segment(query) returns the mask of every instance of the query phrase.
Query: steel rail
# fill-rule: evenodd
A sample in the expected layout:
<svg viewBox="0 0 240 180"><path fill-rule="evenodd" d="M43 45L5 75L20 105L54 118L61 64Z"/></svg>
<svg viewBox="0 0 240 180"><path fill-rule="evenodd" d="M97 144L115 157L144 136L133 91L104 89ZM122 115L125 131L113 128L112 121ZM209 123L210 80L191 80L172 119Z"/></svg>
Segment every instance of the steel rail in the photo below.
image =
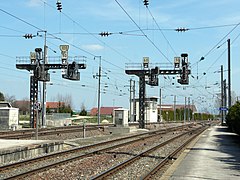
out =
<svg viewBox="0 0 240 180"><path fill-rule="evenodd" d="M166 163L175 158L174 157L174 156L181 151L191 142L198 136L208 128L209 127L204 127L206 128L201 129L198 133L194 135L178 148L172 152L168 155L155 166L153 167L151 171L150 171L139 179L144 180L148 180L148 179L150 180L157 172L158 171L163 167L165 167L163 166L167 164Z"/></svg>
<svg viewBox="0 0 240 180"><path fill-rule="evenodd" d="M103 179L115 173L125 167L137 160L141 158L141 157L145 157L145 156L153 151L154 151L159 148L164 146L169 143L170 143L175 140L185 135L198 130L203 127L195 129L191 131L186 132L172 138L153 147L130 158L115 166L91 178L93 180Z"/></svg>
<svg viewBox="0 0 240 180"><path fill-rule="evenodd" d="M35 163L40 161L49 160L49 158L54 158L58 156L68 155L66 154L74 153L88 149L94 148L98 146L102 146L116 142L134 138L138 138L133 140L126 142L121 143L113 146L93 151L84 155L80 155L71 159L67 159L66 161L62 161L58 163L50 165L51 167L57 166L61 164L63 164L68 161L73 161L73 160L89 156L93 154L97 154L101 152L127 145L144 139L153 137L154 136L164 134L167 132L172 131L183 128L185 126L180 126L178 127L174 127L163 130L158 130L134 135L121 138L114 139L109 141L102 142L94 144L81 147L79 147L68 150L63 151L34 158L25 160L18 162L1 166L0 165L0 170L1 172L6 171L10 171L10 170L21 166L21 167L25 165L26 164ZM49 168L49 166L46 166L46 168ZM17 175L15 178L18 177ZM37 170L34 171L37 172ZM32 172L27 172L30 173Z"/></svg>
<svg viewBox="0 0 240 180"><path fill-rule="evenodd" d="M65 133L82 132L83 130L83 126L70 126L68 127L62 128L45 129L45 128L40 130L38 133L39 133L39 136L55 135L56 134L63 133L61 134ZM21 130L21 132L15 131L5 132L1 132L0 137L0 138L7 139L17 139L30 138L35 136L35 130L31 129L32 130ZM86 130L96 130L100 128L101 129L105 127L107 125L98 126L92 125L88 125L87 127L86 125ZM112 123L111 126L113 126ZM69 128L70 127L72 128Z"/></svg>

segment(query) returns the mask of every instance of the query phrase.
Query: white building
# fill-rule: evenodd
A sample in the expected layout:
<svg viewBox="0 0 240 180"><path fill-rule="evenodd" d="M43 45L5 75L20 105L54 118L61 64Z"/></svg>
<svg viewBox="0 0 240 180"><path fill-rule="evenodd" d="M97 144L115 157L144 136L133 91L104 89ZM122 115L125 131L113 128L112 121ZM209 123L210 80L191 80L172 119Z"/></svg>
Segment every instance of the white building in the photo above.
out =
<svg viewBox="0 0 240 180"><path fill-rule="evenodd" d="M11 107L10 103L4 102L0 102L0 128L1 130L14 129L18 127L19 121L19 110L20 109L16 108Z"/></svg>
<svg viewBox="0 0 240 180"><path fill-rule="evenodd" d="M157 105L158 97L154 96L153 97L145 98L145 123L158 122L158 114ZM135 99L136 115L136 121L140 120L139 119L139 99ZM133 101L132 99L131 106L131 112L130 114L132 115L131 122L134 122L134 112L133 114L134 110Z"/></svg>

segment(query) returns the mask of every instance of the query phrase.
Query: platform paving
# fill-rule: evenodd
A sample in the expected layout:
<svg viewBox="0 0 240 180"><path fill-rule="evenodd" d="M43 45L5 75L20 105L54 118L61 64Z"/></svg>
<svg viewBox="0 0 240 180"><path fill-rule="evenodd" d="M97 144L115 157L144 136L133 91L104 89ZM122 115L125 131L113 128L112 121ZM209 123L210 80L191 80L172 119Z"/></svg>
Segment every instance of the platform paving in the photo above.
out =
<svg viewBox="0 0 240 180"><path fill-rule="evenodd" d="M240 136L237 135L228 131L227 127L218 126L214 126L205 131L196 141L196 143L186 149L182 155L178 159L164 175L161 179L180 180L217 180L235 180L240 179Z"/></svg>
<svg viewBox="0 0 240 180"><path fill-rule="evenodd" d="M42 144L47 142L51 142L50 141L44 140L20 140L4 139L0 139L0 150L5 149L15 148L18 147L25 147L31 145L38 144Z"/></svg>

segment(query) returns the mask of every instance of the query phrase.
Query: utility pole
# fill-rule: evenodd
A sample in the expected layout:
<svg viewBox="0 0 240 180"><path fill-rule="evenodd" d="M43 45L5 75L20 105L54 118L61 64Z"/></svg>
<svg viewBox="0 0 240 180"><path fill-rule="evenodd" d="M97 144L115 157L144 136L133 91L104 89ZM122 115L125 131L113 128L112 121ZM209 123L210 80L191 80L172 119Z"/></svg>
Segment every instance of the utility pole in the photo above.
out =
<svg viewBox="0 0 240 180"><path fill-rule="evenodd" d="M227 40L228 44L228 109L230 109L231 105L231 64L230 49L230 39Z"/></svg>
<svg viewBox="0 0 240 180"><path fill-rule="evenodd" d="M188 97L188 120L190 123L190 97Z"/></svg>
<svg viewBox="0 0 240 180"><path fill-rule="evenodd" d="M223 65L221 65L221 108L225 107L224 106L224 91L223 76ZM223 125L224 115L223 110L221 110L221 125Z"/></svg>
<svg viewBox="0 0 240 180"><path fill-rule="evenodd" d="M194 106L194 100L192 100L192 120L194 123L194 110L193 112Z"/></svg>
<svg viewBox="0 0 240 180"><path fill-rule="evenodd" d="M136 92L135 89L135 80L133 80L133 121L136 122L136 106L135 93Z"/></svg>
<svg viewBox="0 0 240 180"><path fill-rule="evenodd" d="M227 92L226 91L227 87L226 82L226 78L223 82L223 86L224 100L224 108L228 107L227 106ZM224 120L226 116L226 110L224 110Z"/></svg>
<svg viewBox="0 0 240 180"><path fill-rule="evenodd" d="M98 115L97 122L98 120L98 125L100 125L100 113L101 115L100 109L100 105L101 91L100 93L101 89L100 91L101 85L101 56L97 56L99 57L99 65L98 80Z"/></svg>
<svg viewBox="0 0 240 180"><path fill-rule="evenodd" d="M161 108L162 104L162 90L160 87L159 98L159 102L160 110L159 114L160 118L160 123L162 121L161 117L162 113L162 106Z"/></svg>
<svg viewBox="0 0 240 180"><path fill-rule="evenodd" d="M42 99L42 127L46 127L46 83L47 82L43 81L43 91L42 89L43 93L41 94L43 94ZM47 62L47 52L46 37L46 32L48 31L44 31L44 50L43 55L44 53L43 62L43 67L45 70L45 65Z"/></svg>
<svg viewBox="0 0 240 180"><path fill-rule="evenodd" d="M129 107L129 114L130 118L129 116L129 121L132 122L132 79L130 79L130 95L129 104L130 102Z"/></svg>
<svg viewBox="0 0 240 180"><path fill-rule="evenodd" d="M184 112L184 125L186 122L186 105L187 97L185 97Z"/></svg>
<svg viewBox="0 0 240 180"><path fill-rule="evenodd" d="M176 120L176 95L174 95L174 123Z"/></svg>

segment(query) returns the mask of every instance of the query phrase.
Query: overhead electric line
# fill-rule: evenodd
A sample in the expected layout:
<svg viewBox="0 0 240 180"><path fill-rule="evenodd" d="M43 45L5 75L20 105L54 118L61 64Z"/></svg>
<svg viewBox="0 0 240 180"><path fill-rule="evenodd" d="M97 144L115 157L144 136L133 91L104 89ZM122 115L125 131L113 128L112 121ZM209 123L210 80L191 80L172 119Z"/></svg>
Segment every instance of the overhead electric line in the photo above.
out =
<svg viewBox="0 0 240 180"><path fill-rule="evenodd" d="M153 20L157 26L159 31L160 31L162 35L168 44L175 55L176 57L177 55L177 54L175 50L173 48L169 41L166 37L162 30L155 19L153 15L148 7L148 5L146 5L146 7Z"/></svg>
<svg viewBox="0 0 240 180"><path fill-rule="evenodd" d="M234 26L235 27L231 29L221 40L208 51L205 55L206 56L201 57L203 58L206 58L212 51L216 49L221 42L230 34L240 25L240 22Z"/></svg>
<svg viewBox="0 0 240 180"><path fill-rule="evenodd" d="M124 12L135 25L141 32L148 41L156 48L165 59L171 63L172 63L168 58L156 45L145 33L141 28L134 20L124 8L117 0L115 0L115 1Z"/></svg>

